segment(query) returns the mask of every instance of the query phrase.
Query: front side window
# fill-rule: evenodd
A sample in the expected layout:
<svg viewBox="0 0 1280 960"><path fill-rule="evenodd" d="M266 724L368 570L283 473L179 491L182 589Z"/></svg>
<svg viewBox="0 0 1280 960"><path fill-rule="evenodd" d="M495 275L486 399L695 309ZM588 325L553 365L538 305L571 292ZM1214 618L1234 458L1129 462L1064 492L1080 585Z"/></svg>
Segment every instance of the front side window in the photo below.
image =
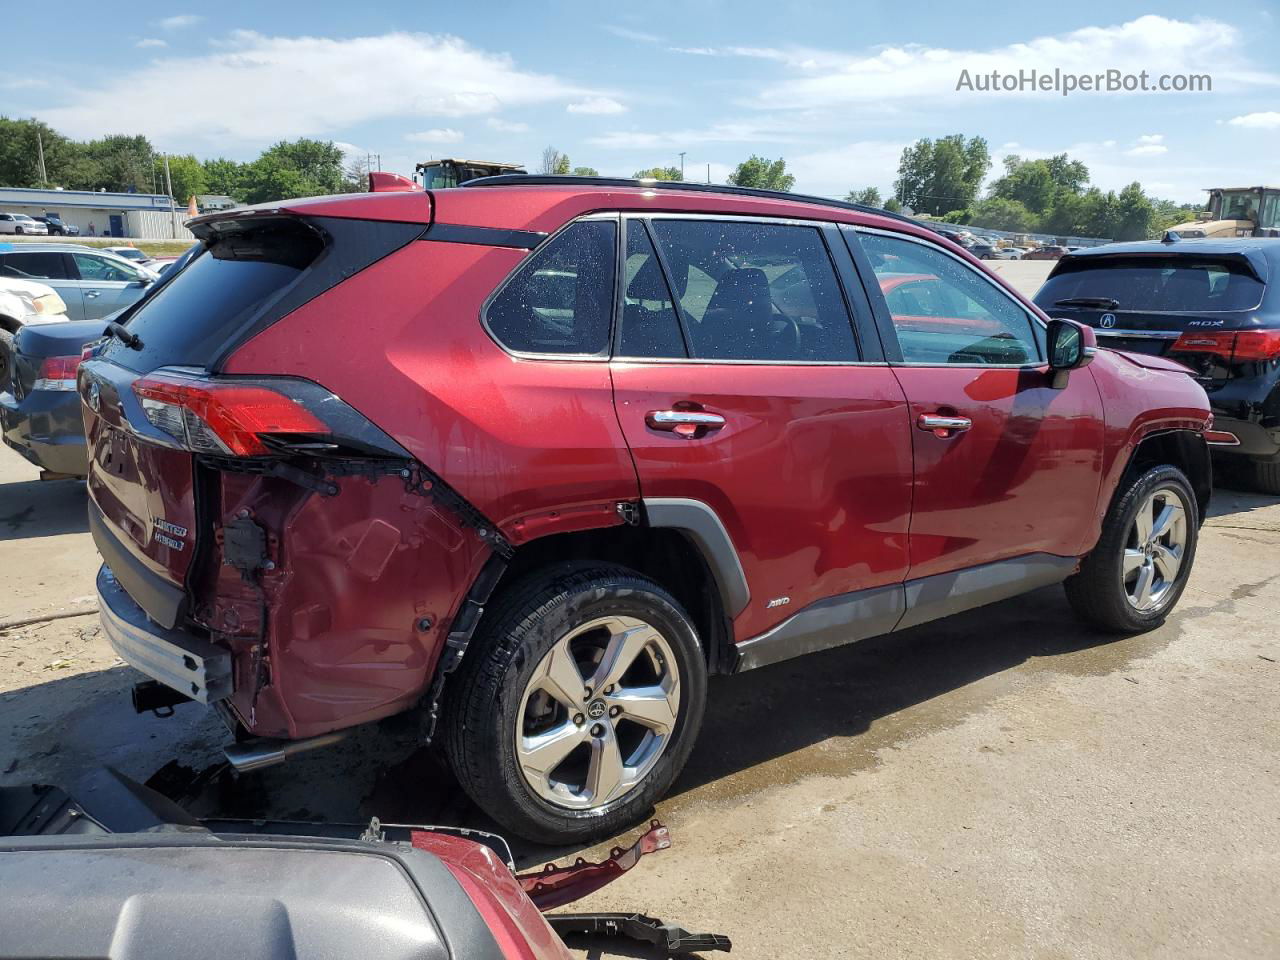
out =
<svg viewBox="0 0 1280 960"><path fill-rule="evenodd" d="M861 244L869 259L889 311L904 362L925 364L1000 365L1034 363L1040 354L1030 317L1020 305L968 265L935 248L920 243L877 234L861 234Z"/></svg>
<svg viewBox="0 0 1280 960"><path fill-rule="evenodd" d="M67 273L63 254L55 252L20 252L0 255L0 276L26 280L67 279Z"/></svg>
<svg viewBox="0 0 1280 960"><path fill-rule="evenodd" d="M533 253L494 297L484 314L487 328L498 342L512 352L551 355L601 356L607 354L613 300L616 251L616 224L612 221L597 220L574 223Z"/></svg>
<svg viewBox="0 0 1280 960"><path fill-rule="evenodd" d="M732 221L656 219L651 223L666 260L686 325L691 353L696 358L765 360L777 362L846 362L858 359L851 321L824 241L817 227Z"/></svg>
<svg viewBox="0 0 1280 960"><path fill-rule="evenodd" d="M139 280L140 276L133 268L125 264L111 261L104 258L86 254L75 253L73 258L82 280L105 282L127 282Z"/></svg>

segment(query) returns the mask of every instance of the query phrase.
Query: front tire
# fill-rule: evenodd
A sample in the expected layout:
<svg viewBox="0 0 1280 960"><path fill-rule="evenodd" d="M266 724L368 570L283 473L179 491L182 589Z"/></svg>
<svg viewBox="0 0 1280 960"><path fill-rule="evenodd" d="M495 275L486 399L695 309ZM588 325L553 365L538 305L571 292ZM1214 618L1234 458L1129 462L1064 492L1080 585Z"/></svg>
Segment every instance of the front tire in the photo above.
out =
<svg viewBox="0 0 1280 960"><path fill-rule="evenodd" d="M587 569L566 567L528 577L513 586L487 614L457 674L447 686L444 719L446 752L461 786L478 805L503 826L526 839L544 843L584 842L617 833L640 819L665 792L685 764L701 723L706 697L706 665L694 627L679 603L659 585L623 567L595 566Z"/></svg>
<svg viewBox="0 0 1280 960"><path fill-rule="evenodd" d="M1082 563L1080 571L1063 584L1075 613L1086 622L1107 632L1138 633L1159 627L1176 604L1185 587L1194 562L1199 528L1198 506L1186 476L1176 467L1166 465L1152 468L1130 482L1128 488L1119 492L1105 520L1099 541Z"/></svg>

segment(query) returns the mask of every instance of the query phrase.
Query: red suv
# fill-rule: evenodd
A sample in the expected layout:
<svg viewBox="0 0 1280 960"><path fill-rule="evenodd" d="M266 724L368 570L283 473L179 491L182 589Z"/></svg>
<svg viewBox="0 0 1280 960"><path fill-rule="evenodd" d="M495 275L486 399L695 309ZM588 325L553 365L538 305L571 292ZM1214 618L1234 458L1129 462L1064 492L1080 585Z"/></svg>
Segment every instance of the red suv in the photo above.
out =
<svg viewBox="0 0 1280 960"><path fill-rule="evenodd" d="M1047 317L961 249L912 222L867 208L753 190L511 175L428 193L383 175L371 194L299 200L202 216L191 223L205 250L111 330L79 370L90 454L90 524L105 563L98 579L104 628L121 657L155 679L134 692L140 710L189 698L214 705L238 734L227 755L244 769L335 740L346 728L412 709L441 734L462 786L502 825L530 839L561 841L606 835L637 819L671 784L694 746L712 674L730 674L925 622L1060 581L1084 620L1108 630L1141 631L1163 621L1185 587L1210 491L1207 397L1184 367L1158 357L1095 350L1091 328Z"/></svg>

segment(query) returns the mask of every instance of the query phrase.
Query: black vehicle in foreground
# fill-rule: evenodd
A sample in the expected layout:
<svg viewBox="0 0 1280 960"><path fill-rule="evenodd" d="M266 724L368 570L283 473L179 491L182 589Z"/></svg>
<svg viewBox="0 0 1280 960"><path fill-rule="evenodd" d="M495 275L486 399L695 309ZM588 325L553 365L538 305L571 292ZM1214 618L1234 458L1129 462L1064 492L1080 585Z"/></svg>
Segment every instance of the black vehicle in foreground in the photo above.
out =
<svg viewBox="0 0 1280 960"><path fill-rule="evenodd" d="M1180 239L1170 234L1162 241L1111 244L1067 253L1058 262L1034 300L1048 315L1078 320L1095 327L1100 345L1120 350L1168 357L1191 368L1210 398L1217 435L1211 447L1219 463L1241 470L1252 484L1264 492L1280 495L1280 238Z"/></svg>

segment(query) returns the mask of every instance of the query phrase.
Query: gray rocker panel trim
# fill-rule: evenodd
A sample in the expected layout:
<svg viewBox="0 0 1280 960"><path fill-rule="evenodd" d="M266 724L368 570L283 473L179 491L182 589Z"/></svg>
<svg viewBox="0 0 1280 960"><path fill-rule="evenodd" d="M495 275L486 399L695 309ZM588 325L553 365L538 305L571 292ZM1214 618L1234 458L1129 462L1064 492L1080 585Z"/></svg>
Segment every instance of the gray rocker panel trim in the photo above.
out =
<svg viewBox="0 0 1280 960"><path fill-rule="evenodd" d="M682 498L644 498L642 502L650 526L677 529L687 533L703 555L715 579L727 613L731 617L737 617L751 600L746 578L737 551L722 522L712 508L702 501Z"/></svg>
<svg viewBox="0 0 1280 960"><path fill-rule="evenodd" d="M812 603L769 631L738 644L738 672L780 662L797 656L908 628L1008 598L1064 580L1075 571L1079 559L1043 554L1030 555L890 585L839 595Z"/></svg>

